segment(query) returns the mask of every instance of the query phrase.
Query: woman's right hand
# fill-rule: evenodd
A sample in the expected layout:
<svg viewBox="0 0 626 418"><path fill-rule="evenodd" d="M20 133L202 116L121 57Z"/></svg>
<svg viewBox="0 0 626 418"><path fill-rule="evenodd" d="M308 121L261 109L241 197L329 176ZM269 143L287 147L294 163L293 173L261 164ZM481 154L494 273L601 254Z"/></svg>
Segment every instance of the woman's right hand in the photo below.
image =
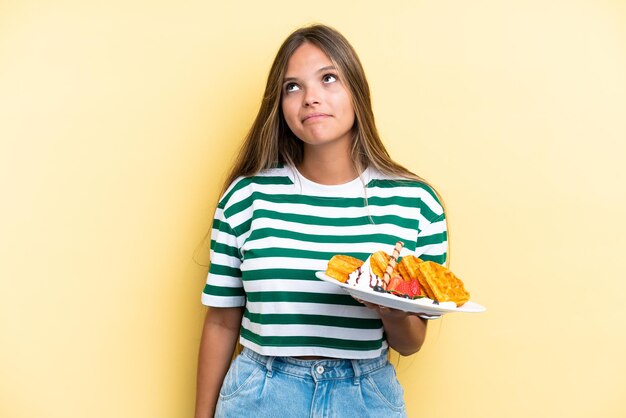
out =
<svg viewBox="0 0 626 418"><path fill-rule="evenodd" d="M195 418L213 418L221 386L230 364L238 338L244 309L243 307L225 308L210 307L206 314L200 346L198 364L195 413Z"/></svg>

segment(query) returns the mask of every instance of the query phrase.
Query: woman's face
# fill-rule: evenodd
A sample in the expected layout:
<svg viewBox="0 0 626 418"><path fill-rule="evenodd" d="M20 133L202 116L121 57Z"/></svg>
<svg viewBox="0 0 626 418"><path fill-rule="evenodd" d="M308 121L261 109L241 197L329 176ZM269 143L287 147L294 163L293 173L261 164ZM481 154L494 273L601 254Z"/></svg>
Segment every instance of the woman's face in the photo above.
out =
<svg viewBox="0 0 626 418"><path fill-rule="evenodd" d="M338 71L333 65L328 56L318 47L310 43L303 43L293 53L288 62L282 88L282 97L281 101L283 113L287 124L293 133L307 145L316 146L342 142L348 145L352 140L352 129L355 118L354 111L349 93L340 79Z"/></svg>

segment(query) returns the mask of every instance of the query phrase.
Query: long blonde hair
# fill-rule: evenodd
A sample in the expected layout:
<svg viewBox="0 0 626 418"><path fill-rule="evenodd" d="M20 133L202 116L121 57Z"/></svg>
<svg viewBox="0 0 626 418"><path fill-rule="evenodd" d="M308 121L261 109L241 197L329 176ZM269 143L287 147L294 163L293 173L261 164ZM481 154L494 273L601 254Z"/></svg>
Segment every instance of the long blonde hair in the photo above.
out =
<svg viewBox="0 0 626 418"><path fill-rule="evenodd" d="M223 187L223 192L238 176L252 176L264 169L273 168L281 164L298 165L303 159L303 143L291 132L284 119L281 106L282 87L288 61L296 49L304 43L308 42L318 47L325 52L339 73L345 87L351 96L355 117L353 146L351 151L356 170L360 173L366 167L370 165L387 175L417 180L426 183L423 179L392 160L380 139L376 126L371 104L370 89L361 63L355 51L343 35L329 26L317 24L298 29L288 36L279 49L269 72L262 102L257 115L240 149L237 157Z"/></svg>

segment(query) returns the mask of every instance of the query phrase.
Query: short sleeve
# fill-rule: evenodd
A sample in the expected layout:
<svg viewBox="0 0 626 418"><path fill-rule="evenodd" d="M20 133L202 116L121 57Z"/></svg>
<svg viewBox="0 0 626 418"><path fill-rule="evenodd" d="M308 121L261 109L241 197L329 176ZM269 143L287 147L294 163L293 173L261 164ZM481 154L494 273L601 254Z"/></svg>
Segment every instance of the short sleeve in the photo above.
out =
<svg viewBox="0 0 626 418"><path fill-rule="evenodd" d="M446 262L448 251L448 241L447 226L445 214L442 209L442 213L435 218L427 222L421 222L419 230L416 245L415 256L425 261L432 261L442 265Z"/></svg>
<svg viewBox="0 0 626 418"><path fill-rule="evenodd" d="M217 206L213 222L211 236L210 265L207 280L201 298L202 304L215 307L237 307L244 306L246 300L240 267L241 259L237 236L225 215L223 206Z"/></svg>

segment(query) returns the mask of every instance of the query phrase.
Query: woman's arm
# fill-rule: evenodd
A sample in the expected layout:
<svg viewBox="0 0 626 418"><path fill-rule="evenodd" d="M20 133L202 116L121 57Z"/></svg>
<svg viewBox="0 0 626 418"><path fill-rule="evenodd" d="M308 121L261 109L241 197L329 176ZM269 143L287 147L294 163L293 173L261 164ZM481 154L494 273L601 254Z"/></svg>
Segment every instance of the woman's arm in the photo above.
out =
<svg viewBox="0 0 626 418"><path fill-rule="evenodd" d="M425 339L427 323L427 321L418 317L414 314L369 303L368 302L360 301L368 307L377 311L381 318L389 346L403 356L407 356L415 353L419 351Z"/></svg>
<svg viewBox="0 0 626 418"><path fill-rule="evenodd" d="M206 315L200 346L198 363L195 418L213 418L221 385L229 367L239 334L243 312L243 307L229 308L218 308L210 307Z"/></svg>
<svg viewBox="0 0 626 418"><path fill-rule="evenodd" d="M389 346L403 356L407 356L415 353L419 351L425 339L427 325L427 321L412 314L397 310L388 308L384 308L379 311Z"/></svg>

